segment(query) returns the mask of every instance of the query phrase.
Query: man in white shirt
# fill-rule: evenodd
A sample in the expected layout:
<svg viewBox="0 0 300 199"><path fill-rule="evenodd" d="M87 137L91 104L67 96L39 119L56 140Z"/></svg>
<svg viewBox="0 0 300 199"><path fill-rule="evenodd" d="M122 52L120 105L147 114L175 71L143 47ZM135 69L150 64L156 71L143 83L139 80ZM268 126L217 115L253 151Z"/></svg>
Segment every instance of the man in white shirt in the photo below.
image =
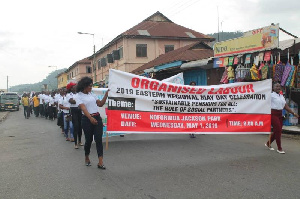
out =
<svg viewBox="0 0 300 199"><path fill-rule="evenodd" d="M44 107L44 91L42 91L38 96L38 97L40 101L39 106L39 110L41 117L44 117L45 116Z"/></svg>

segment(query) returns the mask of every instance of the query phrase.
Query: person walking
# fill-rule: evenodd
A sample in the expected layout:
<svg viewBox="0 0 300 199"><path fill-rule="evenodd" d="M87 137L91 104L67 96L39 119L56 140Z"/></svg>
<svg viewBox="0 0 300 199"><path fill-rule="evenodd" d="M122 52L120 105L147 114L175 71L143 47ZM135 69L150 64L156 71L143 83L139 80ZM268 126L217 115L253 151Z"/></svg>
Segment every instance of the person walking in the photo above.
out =
<svg viewBox="0 0 300 199"><path fill-rule="evenodd" d="M35 116L36 117L40 116L39 115L39 104L38 93L36 93L32 99L33 103L33 108Z"/></svg>
<svg viewBox="0 0 300 199"><path fill-rule="evenodd" d="M49 116L49 120L53 121L55 118L56 106L54 97L55 93L53 92L52 92L50 97L49 95L49 101L48 110Z"/></svg>
<svg viewBox="0 0 300 199"><path fill-rule="evenodd" d="M81 121L82 117L82 113L80 109L78 107L76 88L76 83L72 82L70 82L66 87L68 91L68 93L66 97L68 102L70 103L70 108L72 117L72 121L74 130L74 148L77 149L78 149L78 145L83 146L82 141L81 143L82 132Z"/></svg>
<svg viewBox="0 0 300 199"><path fill-rule="evenodd" d="M42 93L39 93L38 97L39 101L39 113L42 118L43 118L45 114L44 107L44 91L40 92Z"/></svg>
<svg viewBox="0 0 300 199"><path fill-rule="evenodd" d="M281 138L283 122L282 110L284 109L288 112L299 118L299 115L292 110L287 104L284 97L280 92L281 92L281 87L280 83L274 83L273 86L273 91L271 94L271 124L273 128L273 132L271 135L270 140L265 143L265 146L269 148L267 149L273 150L275 149L271 147L271 143L276 139L277 149L278 147L277 152L281 154L285 154L285 150L284 152L281 145Z"/></svg>
<svg viewBox="0 0 300 199"><path fill-rule="evenodd" d="M25 93L24 93L21 101L23 105L24 111L24 113L25 119L29 119L30 109L30 104L28 95Z"/></svg>
<svg viewBox="0 0 300 199"><path fill-rule="evenodd" d="M59 107L61 109L63 114L64 132L66 139L66 141L70 141L72 142L74 141L73 132L73 124L71 120L70 107L70 103L68 102L66 97L65 94L63 94L61 100L60 98ZM70 137L69 134L69 130L70 132Z"/></svg>
<svg viewBox="0 0 300 199"><path fill-rule="evenodd" d="M82 120L82 128L84 132L85 138L85 143L84 147L85 153L85 162L86 166L90 166L91 164L89 157L91 145L94 136L95 141L97 150L98 158L98 163L97 167L102 170L106 169L103 163L103 147L102 143L103 127L102 119L98 111L98 107L102 107L105 103L109 92L106 92L102 100L99 100L96 95L91 93L93 82L91 78L87 77L84 77L78 82L77 87L78 96L77 98L79 106L83 113Z"/></svg>

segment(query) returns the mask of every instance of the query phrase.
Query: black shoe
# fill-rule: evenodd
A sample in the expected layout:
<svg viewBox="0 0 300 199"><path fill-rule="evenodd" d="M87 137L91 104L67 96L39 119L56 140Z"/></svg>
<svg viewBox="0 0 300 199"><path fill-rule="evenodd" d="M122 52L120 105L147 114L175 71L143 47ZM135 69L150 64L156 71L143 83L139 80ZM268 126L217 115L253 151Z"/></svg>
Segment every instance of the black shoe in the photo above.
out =
<svg viewBox="0 0 300 199"><path fill-rule="evenodd" d="M120 137L124 137L124 135L120 135Z"/></svg>
<svg viewBox="0 0 300 199"><path fill-rule="evenodd" d="M97 167L100 169L105 170L107 168L103 165L99 165L98 163Z"/></svg>

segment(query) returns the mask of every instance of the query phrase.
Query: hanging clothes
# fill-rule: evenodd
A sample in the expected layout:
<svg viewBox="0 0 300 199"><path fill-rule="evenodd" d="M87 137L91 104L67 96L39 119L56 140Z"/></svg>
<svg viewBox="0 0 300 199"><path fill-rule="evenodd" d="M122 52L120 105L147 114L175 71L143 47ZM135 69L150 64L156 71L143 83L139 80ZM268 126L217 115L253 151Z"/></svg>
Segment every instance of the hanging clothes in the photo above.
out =
<svg viewBox="0 0 300 199"><path fill-rule="evenodd" d="M255 64L254 63L250 70L251 75L251 79L256 81L261 79L259 77L259 72Z"/></svg>
<svg viewBox="0 0 300 199"><path fill-rule="evenodd" d="M289 76L289 74L292 68L290 64L288 63L287 63L284 69L282 76L281 82L281 86L285 86L287 80Z"/></svg>
<svg viewBox="0 0 300 199"><path fill-rule="evenodd" d="M288 75L285 86L291 86L292 82L293 74L294 76L295 66L291 65L289 65L291 69Z"/></svg>
<svg viewBox="0 0 300 199"><path fill-rule="evenodd" d="M261 74L261 79L264 80L268 78L268 73L269 67L267 63L266 64L262 63L261 64L261 65L259 69L259 70Z"/></svg>
<svg viewBox="0 0 300 199"><path fill-rule="evenodd" d="M276 82L281 82L284 70L284 65L280 62L279 62L275 65L274 70L275 68L273 80Z"/></svg>

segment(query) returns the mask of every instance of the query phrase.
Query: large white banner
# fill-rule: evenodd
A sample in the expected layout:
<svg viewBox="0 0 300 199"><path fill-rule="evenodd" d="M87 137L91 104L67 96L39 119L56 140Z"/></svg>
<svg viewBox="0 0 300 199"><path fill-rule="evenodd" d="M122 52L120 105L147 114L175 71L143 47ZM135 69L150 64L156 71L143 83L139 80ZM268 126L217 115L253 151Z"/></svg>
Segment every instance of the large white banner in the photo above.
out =
<svg viewBox="0 0 300 199"><path fill-rule="evenodd" d="M207 134L212 133L217 134L221 133L232 134L245 134L270 133L270 112L271 80L267 80L256 82L245 82L208 86L196 86L180 85L156 80L116 70L110 69L109 81L108 118L108 132L136 133L190 133Z"/></svg>

